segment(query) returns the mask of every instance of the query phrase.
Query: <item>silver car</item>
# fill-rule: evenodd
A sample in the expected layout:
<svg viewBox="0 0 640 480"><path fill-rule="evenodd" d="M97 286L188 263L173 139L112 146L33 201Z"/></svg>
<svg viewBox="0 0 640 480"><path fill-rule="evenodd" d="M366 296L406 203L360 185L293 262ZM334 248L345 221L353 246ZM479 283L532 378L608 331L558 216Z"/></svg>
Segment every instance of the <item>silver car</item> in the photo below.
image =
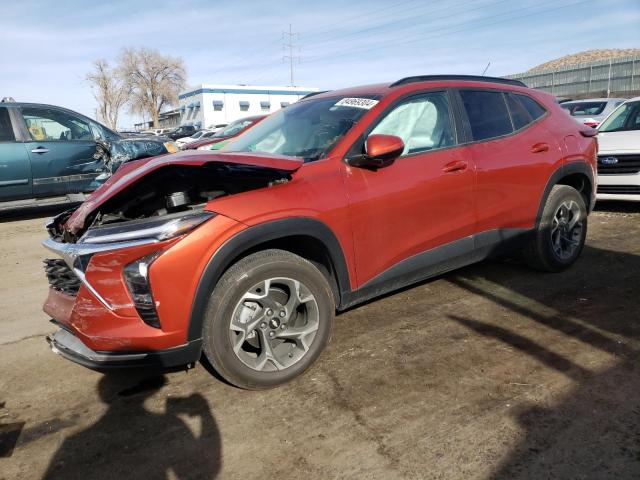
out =
<svg viewBox="0 0 640 480"><path fill-rule="evenodd" d="M617 107L627 99L620 98L596 98L594 99L589 99L570 101L561 103L560 106L579 122L591 127L595 128Z"/></svg>

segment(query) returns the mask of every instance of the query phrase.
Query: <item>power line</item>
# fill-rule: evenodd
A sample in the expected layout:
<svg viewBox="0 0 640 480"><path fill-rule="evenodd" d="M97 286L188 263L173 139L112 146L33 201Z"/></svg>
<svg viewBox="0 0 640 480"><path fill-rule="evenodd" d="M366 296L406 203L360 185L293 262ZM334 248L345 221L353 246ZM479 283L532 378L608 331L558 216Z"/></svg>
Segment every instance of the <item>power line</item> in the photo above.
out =
<svg viewBox="0 0 640 480"><path fill-rule="evenodd" d="M369 11L335 22L333 22L331 27L318 30L305 36L305 38L313 38L319 36L324 36L328 33L342 30L339 26L356 21L362 21L362 20L380 13L381 12L407 4L417 0L406 0L404 1L398 2L379 9ZM407 11L422 7L425 5L420 0L418 4L404 9L402 13L406 13Z"/></svg>
<svg viewBox="0 0 640 480"><path fill-rule="evenodd" d="M301 61L299 55L294 55L294 49L298 49L299 52L299 46L294 45L293 40L295 38L299 39L299 34L292 31L292 26L293 25L289 24L289 32L284 31L282 32L283 42L283 49L285 52L288 51L288 54L283 55L283 61L289 60L290 70L290 86L294 86L294 66L295 60ZM284 41L285 37L287 37L287 42Z"/></svg>
<svg viewBox="0 0 640 480"><path fill-rule="evenodd" d="M317 30L304 35L304 39L313 38L320 38L325 37L327 33L342 30L339 26L352 22L356 20L361 21L366 18L387 10L411 3L417 0L404 0L379 9L371 10L361 14L352 16L333 23L331 27ZM242 57L239 61L228 63L218 68L208 71L208 75L227 71L231 68L256 67L255 59L263 59L267 51L268 47L282 42L282 39L277 42L268 42L262 45L262 48L253 51L251 55ZM406 8L401 12L401 16L405 15L407 11L423 8L425 5L421 1L416 5ZM276 62L263 63L259 66L266 67L276 66ZM386 16L387 20L397 18L397 16ZM260 76L263 75L261 70Z"/></svg>
<svg viewBox="0 0 640 480"><path fill-rule="evenodd" d="M428 35L419 35L415 36L410 39L393 42L385 42L381 44L359 49L343 49L336 52L324 54L309 58L305 63L310 63L329 58L334 59L344 56L365 53L374 50L378 51L390 47L410 44L423 41L430 38L436 38L457 33L468 31L469 27L474 27L475 30L512 20L528 17L559 10L595 0L582 0L569 4L565 4L555 8L549 8L526 14L513 16L496 21L478 25L475 23L478 19L453 25L443 28L429 31ZM479 19L481 21L490 20L497 16L501 16L526 10L521 8ZM541 5L547 5L554 2L547 2L529 8L534 8ZM452 27L464 27L453 30L447 30Z"/></svg>
<svg viewBox="0 0 640 480"><path fill-rule="evenodd" d="M319 43L315 46L312 46L308 49L313 50L319 48L323 48L322 45L336 40L359 35L368 32L373 32L377 34L393 25L400 25L405 29L412 26L416 26L417 21L424 17L428 17L427 22L423 21L417 25L423 27L438 20L458 16L462 13L466 13L496 5L500 3L504 3L511 0L500 0L494 3L484 4L474 8L467 8L460 12L452 13L452 9L454 9L478 2L478 0L469 0L456 4L447 4L444 8L440 8L433 10L429 10L410 16L407 20L407 17L401 17L397 19L387 18L383 23L352 31L344 32ZM432 14L447 10L449 14L442 17L433 17Z"/></svg>
<svg viewBox="0 0 640 480"><path fill-rule="evenodd" d="M404 1L395 3L379 9L369 11L360 15L349 17L338 22L334 22L332 27L319 30L304 36L305 40L309 38L318 37L323 38L327 32L338 31L342 29L335 26L351 22L353 20L361 20L369 16L374 15L386 10L415 1L416 0L406 0ZM408 11L418 9L422 10L425 6L429 9L428 13L431 14L440 10L430 10L434 3L426 5L423 2L402 10L399 16L395 15L386 16L384 20L395 23L406 20L406 15ZM276 68L276 64L271 62L258 65L250 62L245 62L246 67L260 67L259 74L250 78L249 84L254 83L266 76L267 72ZM468 0L458 4L448 5L448 11L453 7L459 7L477 0ZM418 14L418 16L424 16L424 11ZM500 0L501 3L509 0ZM347 32L348 36L351 32ZM337 37L333 36L332 39ZM416 18L415 16L410 18Z"/></svg>

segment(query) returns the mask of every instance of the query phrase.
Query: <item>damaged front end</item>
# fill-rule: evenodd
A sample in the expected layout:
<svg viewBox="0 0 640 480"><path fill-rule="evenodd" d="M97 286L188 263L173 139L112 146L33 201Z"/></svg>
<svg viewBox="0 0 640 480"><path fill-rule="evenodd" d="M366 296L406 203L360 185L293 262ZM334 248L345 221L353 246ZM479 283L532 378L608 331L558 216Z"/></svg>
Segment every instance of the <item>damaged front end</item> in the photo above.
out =
<svg viewBox="0 0 640 480"><path fill-rule="evenodd" d="M148 138L125 138L108 143L108 158L106 158L106 163L110 172L113 173L123 164L130 161L153 157L169 153L176 153L178 149L177 145L171 141L165 141Z"/></svg>
<svg viewBox="0 0 640 480"><path fill-rule="evenodd" d="M83 345L93 351L106 350L137 350L143 345L175 346L181 343L175 338L180 330L171 323L178 321L177 316L162 316L161 304L173 301L174 289L167 297L152 288L151 274L167 252L174 251L186 235L212 219L206 231L215 237L218 228L227 228L238 223L215 213L215 200L224 197L288 182L300 163L293 161L251 160L199 153L150 159L140 165L126 164L78 208L64 212L51 220L47 226L50 238L42 244L59 258L45 260L45 268L51 289L44 310L64 329L78 337ZM216 238L198 235L200 252L177 266L181 276L193 274L205 251ZM104 336L104 329L122 331L124 325L136 332L121 333L114 338ZM177 264L165 261L166 268L173 268ZM137 345L136 335L142 336Z"/></svg>

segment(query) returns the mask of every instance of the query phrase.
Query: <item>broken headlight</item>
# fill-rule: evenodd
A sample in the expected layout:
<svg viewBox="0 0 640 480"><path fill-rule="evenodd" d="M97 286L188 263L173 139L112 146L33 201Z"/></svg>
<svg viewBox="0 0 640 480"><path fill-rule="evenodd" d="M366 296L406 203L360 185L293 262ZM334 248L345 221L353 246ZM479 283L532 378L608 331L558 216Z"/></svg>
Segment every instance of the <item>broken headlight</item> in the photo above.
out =
<svg viewBox="0 0 640 480"><path fill-rule="evenodd" d="M155 304L151 290L149 280L149 268L152 262L159 256L161 252L154 252L153 254L140 258L140 259L125 266L123 270L123 275L128 289L130 293L137 311L143 321L152 327L159 328L161 327Z"/></svg>
<svg viewBox="0 0 640 480"><path fill-rule="evenodd" d="M181 212L160 217L155 217L90 228L81 239L79 243L90 244L98 244L149 240L162 241L182 235L192 230L204 222L214 217L215 213L203 211L186 213Z"/></svg>

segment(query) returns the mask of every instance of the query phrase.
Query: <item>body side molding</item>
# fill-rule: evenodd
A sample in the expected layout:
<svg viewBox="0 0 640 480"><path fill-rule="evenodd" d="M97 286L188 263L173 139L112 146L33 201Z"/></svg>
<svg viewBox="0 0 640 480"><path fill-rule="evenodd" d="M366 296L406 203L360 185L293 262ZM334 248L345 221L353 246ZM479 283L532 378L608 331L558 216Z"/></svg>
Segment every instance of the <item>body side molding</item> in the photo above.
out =
<svg viewBox="0 0 640 480"><path fill-rule="evenodd" d="M487 258L514 250L523 244L529 237L532 230L515 228L491 230L462 238L417 254L399 262L370 280L357 290L348 292L342 296L341 309L345 309L371 299L433 277L483 260Z"/></svg>

